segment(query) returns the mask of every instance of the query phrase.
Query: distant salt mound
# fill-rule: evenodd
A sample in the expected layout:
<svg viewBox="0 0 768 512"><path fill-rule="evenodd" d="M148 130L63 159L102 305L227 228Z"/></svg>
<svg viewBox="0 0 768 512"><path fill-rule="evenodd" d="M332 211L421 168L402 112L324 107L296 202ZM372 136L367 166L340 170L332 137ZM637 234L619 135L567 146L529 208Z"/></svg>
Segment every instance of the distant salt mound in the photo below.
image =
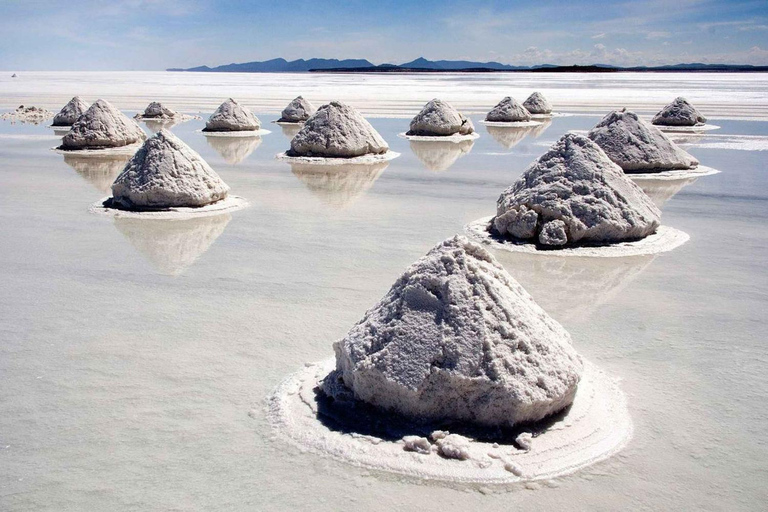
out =
<svg viewBox="0 0 768 512"><path fill-rule="evenodd" d="M410 124L410 128L406 135L411 136L437 136L468 135L474 133L474 127L470 119L466 117L449 104L439 99L433 99L426 104L423 108L412 120Z"/></svg>
<svg viewBox="0 0 768 512"><path fill-rule="evenodd" d="M111 206L133 210L174 208L179 207L201 207L226 198L230 189L212 168L193 150L168 130L162 130L145 142L125 167L112 186L113 196L110 201Z"/></svg>
<svg viewBox="0 0 768 512"><path fill-rule="evenodd" d="M518 181L502 193L497 202L497 214L492 222L493 228L500 236L519 241L529 241L553 248L573 244L602 244L638 240L655 232L659 225L661 213L648 196L621 171L597 145L582 135L570 133L565 135L525 171Z"/></svg>
<svg viewBox="0 0 768 512"><path fill-rule="evenodd" d="M159 102L151 102L145 109L141 117L151 119L172 119L180 114L175 111L163 105Z"/></svg>
<svg viewBox="0 0 768 512"><path fill-rule="evenodd" d="M146 135L136 122L123 114L107 101L99 99L86 110L75 122L69 132L63 137L61 150L77 150L115 148L140 142L146 139Z"/></svg>
<svg viewBox="0 0 768 512"><path fill-rule="evenodd" d="M75 96L62 108L60 112L55 115L53 119L52 126L72 126L80 116L87 111L90 105L84 101L79 96Z"/></svg>
<svg viewBox="0 0 768 512"><path fill-rule="evenodd" d="M658 172L672 170L686 170L698 167L699 161L679 147L655 127L642 120L633 112L625 110L614 111L605 116L588 134L589 138L599 145L612 161L619 165L626 172Z"/></svg>
<svg viewBox="0 0 768 512"><path fill-rule="evenodd" d="M420 420L453 420L481 426L507 426L540 420L563 409L573 402L582 369L582 360L572 347L569 334L540 308L529 295L485 249L460 235L439 244L408 268L387 293L343 339L334 344L337 370L325 378L324 387L332 395L345 386L358 399L385 410L392 411Z"/></svg>
<svg viewBox="0 0 768 512"><path fill-rule="evenodd" d="M552 107L546 98L540 92L534 92L524 101L523 106L526 110L532 114L552 114Z"/></svg>
<svg viewBox="0 0 768 512"><path fill-rule="evenodd" d="M521 105L513 98L508 96L502 99L487 115L485 120L491 122L526 122L531 120L531 115L525 107Z"/></svg>
<svg viewBox="0 0 768 512"><path fill-rule="evenodd" d="M381 155L388 152L389 147L382 137L356 109L339 101L332 101L331 103L321 106L305 123L303 127L291 142L291 149L285 154L290 157L352 158L367 155Z"/></svg>
<svg viewBox="0 0 768 512"><path fill-rule="evenodd" d="M663 108L660 112L656 114L652 120L652 125L667 126L694 126L698 124L706 123L707 119L683 97L677 97L674 101Z"/></svg>
<svg viewBox="0 0 768 512"><path fill-rule="evenodd" d="M286 106L277 122L280 123L298 123L305 122L316 110L312 104L301 96L298 96Z"/></svg>
<svg viewBox="0 0 768 512"><path fill-rule="evenodd" d="M254 114L231 98L230 98L219 106L217 110L210 116L203 131L208 132L225 132L248 131L259 131L261 123Z"/></svg>

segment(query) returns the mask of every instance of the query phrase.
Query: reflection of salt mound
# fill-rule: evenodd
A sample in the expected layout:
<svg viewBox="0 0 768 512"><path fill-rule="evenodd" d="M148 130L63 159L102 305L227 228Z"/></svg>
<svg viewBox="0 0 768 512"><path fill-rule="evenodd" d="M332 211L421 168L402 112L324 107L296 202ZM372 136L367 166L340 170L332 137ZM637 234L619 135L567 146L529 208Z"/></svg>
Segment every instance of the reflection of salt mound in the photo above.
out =
<svg viewBox="0 0 768 512"><path fill-rule="evenodd" d="M179 207L201 207L215 202L227 197L229 188L212 168L193 150L169 131L163 129L144 143L112 185L113 196L110 200L111 206L129 209L159 209Z"/></svg>
<svg viewBox="0 0 768 512"><path fill-rule="evenodd" d="M552 111L552 107L546 98L540 92L534 92L524 101L523 106L526 110L532 114L550 114Z"/></svg>
<svg viewBox="0 0 768 512"><path fill-rule="evenodd" d="M451 167L457 160L470 152L474 144L474 141L468 140L458 142L440 141L426 141L410 140L410 146L412 151L427 169L434 171L444 171Z"/></svg>
<svg viewBox="0 0 768 512"><path fill-rule="evenodd" d="M312 104L301 96L298 96L286 106L281 113L281 118L276 122L285 123L298 123L306 121L316 110Z"/></svg>
<svg viewBox="0 0 768 512"><path fill-rule="evenodd" d="M208 143L228 164L235 165L241 162L251 154L262 142L262 138L257 136L255 137L205 137Z"/></svg>
<svg viewBox="0 0 768 512"><path fill-rule="evenodd" d="M306 157L351 158L371 154L377 155L386 153L389 149L388 145L380 135L362 115L352 107L336 100L320 107L305 123L301 130L291 141L291 148L286 154L290 157Z"/></svg>
<svg viewBox="0 0 768 512"><path fill-rule="evenodd" d="M136 122L123 114L107 101L99 99L93 104L77 119L68 133L63 137L60 149L67 150L99 149L121 147L136 143L146 139L146 135Z"/></svg>
<svg viewBox="0 0 768 512"><path fill-rule="evenodd" d="M706 118L699 112L683 97L677 97L674 101L663 108L660 112L656 114L652 120L652 125L669 126L694 126L698 124L706 123Z"/></svg>
<svg viewBox="0 0 768 512"><path fill-rule="evenodd" d="M485 125L487 131L495 141L507 149L511 149L518 144L528 135L532 133L532 130L537 127L517 127Z"/></svg>
<svg viewBox="0 0 768 512"><path fill-rule="evenodd" d="M85 102L80 97L75 96L65 105L59 113L54 116L52 124L54 126L72 126L78 118L91 106Z"/></svg>
<svg viewBox="0 0 768 512"><path fill-rule="evenodd" d="M380 408L420 420L455 420L483 426L507 426L540 420L567 407L574 399L582 368L581 359L572 347L569 334L543 311L523 289L485 249L460 235L441 243L408 268L379 303L365 313L365 317L341 340L334 344L337 368L325 381L325 391L333 395L348 389L358 399Z"/></svg>
<svg viewBox="0 0 768 512"><path fill-rule="evenodd" d="M381 174L389 166L388 161L371 164L350 164L334 166L330 165L321 166L304 163L291 163L291 168L294 175L301 180L308 189L322 201L330 206L337 208L347 207L368 191Z"/></svg>
<svg viewBox="0 0 768 512"><path fill-rule="evenodd" d="M159 102L151 102L145 109L141 117L145 118L158 119L171 119L179 115L177 112L163 105Z"/></svg>
<svg viewBox="0 0 768 512"><path fill-rule="evenodd" d="M129 155L121 155L92 157L90 156L86 157L70 154L64 154L64 162L72 168L98 190L102 192L109 192L116 177L124 168L130 157Z"/></svg>
<svg viewBox="0 0 768 512"><path fill-rule="evenodd" d="M257 131L260 127L260 122L254 114L231 98L230 98L219 106L215 112L210 116L203 131L216 132Z"/></svg>
<svg viewBox="0 0 768 512"><path fill-rule="evenodd" d="M224 231L231 218L229 214L219 215L178 220L155 220L115 217L115 226L130 242L136 249L144 255L159 272L169 275L179 275L192 265L198 257L204 253Z"/></svg>
<svg viewBox="0 0 768 512"><path fill-rule="evenodd" d="M487 115L485 120L491 122L526 122L531 120L531 116L529 112L513 98L508 96L502 99Z"/></svg>
<svg viewBox="0 0 768 512"><path fill-rule="evenodd" d="M550 247L561 247L569 244L598 243L603 244L642 239L654 232L659 225L661 213L648 197L602 152L598 146L582 135L567 133L523 173L519 180L501 194L497 202L497 214L492 223L497 233L514 240L535 242Z"/></svg>
<svg viewBox="0 0 768 512"><path fill-rule="evenodd" d="M438 99L433 99L427 103L417 115L412 120L410 124L410 128L406 135L413 136L449 136L457 134L462 135L467 135L474 132L474 127L472 122L448 103Z"/></svg>
<svg viewBox="0 0 768 512"><path fill-rule="evenodd" d="M288 124L284 123L281 123L280 126L283 134L291 141L299 132L302 128L302 124L298 123L292 123Z"/></svg>
<svg viewBox="0 0 768 512"><path fill-rule="evenodd" d="M163 129L169 130L175 126L179 124L185 120L182 116L178 116L173 118L165 119L150 119L144 118L143 120L145 124L152 132L152 133L156 133Z"/></svg>
<svg viewBox="0 0 768 512"><path fill-rule="evenodd" d="M544 120L540 120L538 124L530 128L529 136L535 139L541 136L549 127L552 123L552 119L548 119Z"/></svg>
<svg viewBox="0 0 768 512"><path fill-rule="evenodd" d="M694 157L679 147L658 129L639 118L636 114L626 110L614 111L607 115L588 133L588 137L600 146L610 159L620 166L626 172L657 172L669 170L681 170L695 168L700 163Z"/></svg>
<svg viewBox="0 0 768 512"><path fill-rule="evenodd" d="M699 178L691 178L662 180L633 178L632 180L651 198L656 205L660 208L683 188L695 182Z"/></svg>

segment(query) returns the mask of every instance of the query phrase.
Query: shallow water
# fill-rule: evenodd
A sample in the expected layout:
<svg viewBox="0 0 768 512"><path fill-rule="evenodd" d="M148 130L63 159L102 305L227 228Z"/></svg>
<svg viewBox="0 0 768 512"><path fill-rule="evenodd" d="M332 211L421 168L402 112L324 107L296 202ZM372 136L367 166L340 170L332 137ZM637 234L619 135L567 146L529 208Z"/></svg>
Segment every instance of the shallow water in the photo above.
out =
<svg viewBox="0 0 768 512"><path fill-rule="evenodd" d="M489 135L473 116L481 137L461 156L415 155L410 142L398 137L408 120L380 117L371 121L400 156L383 168L345 178L333 171L317 176L272 158L289 144L278 125L258 143L239 147L211 145L199 131L202 120L175 125L172 130L206 158L236 193L251 200L251 207L219 218L179 225L137 224L89 214L88 206L103 197L115 162L75 163L50 150L58 141L49 128L0 122L0 209L3 240L0 254L0 510L269 510L410 509L650 510L669 509L756 510L765 504L768 451L768 349L764 342L767 323L768 178L764 153L750 145L710 147L727 135L768 137L768 122L722 119L721 129L685 147L705 164L723 171L662 194L664 223L688 232L692 240L672 252L654 257L590 260L496 253L502 263L554 317L568 327L581 354L621 378L635 425L635 437L619 456L570 476L532 485L488 488L421 483L363 470L297 450L274 438L264 414L264 399L287 374L332 354L331 345L378 300L407 265L472 220L493 213L496 197L537 156L568 129L589 129L597 120L591 116L559 117L536 138L530 133L510 147ZM107 73L101 83L126 98L131 84L111 85ZM263 122L275 118L271 111L258 112ZM631 83L623 96L641 96Z"/></svg>

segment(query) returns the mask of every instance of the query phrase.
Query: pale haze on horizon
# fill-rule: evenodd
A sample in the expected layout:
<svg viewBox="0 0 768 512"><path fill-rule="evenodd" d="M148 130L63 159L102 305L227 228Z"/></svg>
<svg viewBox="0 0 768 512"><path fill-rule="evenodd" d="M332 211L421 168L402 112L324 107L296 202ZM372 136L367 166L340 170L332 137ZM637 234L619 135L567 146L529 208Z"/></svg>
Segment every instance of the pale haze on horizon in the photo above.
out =
<svg viewBox="0 0 768 512"><path fill-rule="evenodd" d="M8 70L162 70L169 67L211 66L276 58L361 58L376 63L404 63L422 55L429 59L493 61L516 65L561 64L659 65L693 62L768 65L768 1L653 0L604 2L574 1L465 2L424 0L420 2L312 1L269 3L205 0L118 0L107 3L94 0L74 0L69 2L6 0L0 9L0 26L5 37L0 42L0 68Z"/></svg>

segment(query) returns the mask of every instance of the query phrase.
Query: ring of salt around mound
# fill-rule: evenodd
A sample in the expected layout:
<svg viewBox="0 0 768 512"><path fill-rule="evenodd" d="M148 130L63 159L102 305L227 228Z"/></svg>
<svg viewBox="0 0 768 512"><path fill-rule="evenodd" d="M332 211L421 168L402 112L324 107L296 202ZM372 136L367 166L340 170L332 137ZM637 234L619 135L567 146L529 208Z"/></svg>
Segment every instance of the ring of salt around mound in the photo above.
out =
<svg viewBox="0 0 768 512"><path fill-rule="evenodd" d="M714 130L720 129L720 126L711 124L700 124L702 125L686 126L674 126L656 125L652 125L661 131L667 133L699 133Z"/></svg>
<svg viewBox="0 0 768 512"><path fill-rule="evenodd" d="M106 197L95 203L89 208L89 212L96 214L118 217L142 219L180 219L193 218L217 215L238 210L245 208L249 205L248 201L242 197L230 195L219 201L200 207L173 207L165 209L129 210L107 207L103 204L111 197Z"/></svg>
<svg viewBox="0 0 768 512"><path fill-rule="evenodd" d="M673 170L654 173L625 173L630 179L655 180L675 180L697 178L717 174L722 171L706 166L698 166L694 168L685 170Z"/></svg>
<svg viewBox="0 0 768 512"><path fill-rule="evenodd" d="M275 158L279 160L283 160L289 162L304 163L322 165L368 164L382 162L392 160L400 156L400 153L389 150L385 153L381 154L367 154L351 158L335 157L319 157L289 156L284 152L277 154Z"/></svg>
<svg viewBox="0 0 768 512"><path fill-rule="evenodd" d="M508 444L495 445L492 441L469 440L467 450L469 457L465 460L446 459L433 452L426 454L405 451L403 440L384 439L349 428L330 428L323 423L316 391L319 382L335 368L335 360L331 358L308 366L285 379L268 399L267 409L268 420L280 437L299 448L361 467L436 481L491 484L505 484L546 479L568 474L608 458L622 450L632 437L633 426L624 395L616 379L609 376L591 363L584 361L584 370L573 404L566 412L556 416L532 441L528 452Z"/></svg>
<svg viewBox="0 0 768 512"><path fill-rule="evenodd" d="M62 150L58 147L50 148L54 151L60 154L66 155L89 156L97 157L111 155L134 155L142 146L144 141L141 141L136 143L123 146L95 149Z"/></svg>
<svg viewBox="0 0 768 512"><path fill-rule="evenodd" d="M304 121L284 121L274 120L270 122L278 125L295 126L302 125L306 122Z"/></svg>
<svg viewBox="0 0 768 512"><path fill-rule="evenodd" d="M157 116L155 117L139 115L138 114L132 118L139 121L155 121L159 122L168 121L178 121L183 122L195 119L199 117L199 116L188 115L186 114L177 113L175 116L165 117Z"/></svg>
<svg viewBox="0 0 768 512"><path fill-rule="evenodd" d="M535 120L527 121L505 122L492 121L480 120L479 123L489 126L506 127L518 127L537 126L543 124L541 121L533 121Z"/></svg>
<svg viewBox="0 0 768 512"><path fill-rule="evenodd" d="M441 136L431 136L413 135L409 135L405 132L397 134L399 137L410 140L427 142L436 141L459 142L470 140L475 140L481 136L476 132L474 132L467 134L462 134L456 133L451 135Z"/></svg>
<svg viewBox="0 0 768 512"><path fill-rule="evenodd" d="M651 255L670 251L688 241L690 237L687 233L668 226L661 226L652 234L640 240L629 242L622 242L606 245L589 245L570 247L566 247L559 249L543 249L531 242L517 242L501 239L491 234L489 230L493 215L473 221L465 226L465 232L473 240L491 248L511 252L518 252L551 256L602 257L621 257Z"/></svg>
<svg viewBox="0 0 768 512"><path fill-rule="evenodd" d="M205 131L201 129L196 131L208 137L254 137L259 136L266 135L271 133L271 131L266 129L235 131Z"/></svg>

